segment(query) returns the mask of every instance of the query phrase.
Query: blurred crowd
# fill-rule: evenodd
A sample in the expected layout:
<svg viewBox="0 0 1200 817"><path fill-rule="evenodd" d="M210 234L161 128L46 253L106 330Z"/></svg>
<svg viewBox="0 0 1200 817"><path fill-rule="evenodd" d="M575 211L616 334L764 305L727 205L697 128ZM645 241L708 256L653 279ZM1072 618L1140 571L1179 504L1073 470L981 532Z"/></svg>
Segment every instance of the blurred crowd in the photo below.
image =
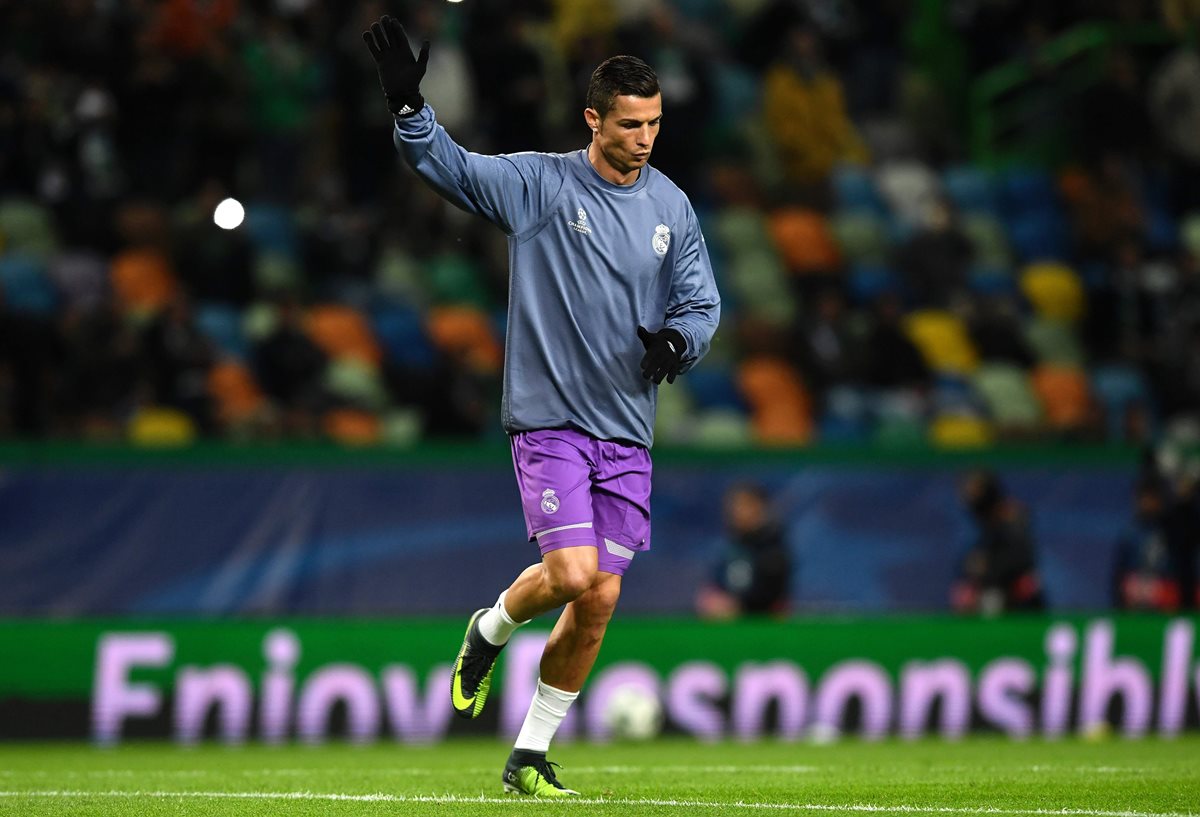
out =
<svg viewBox="0 0 1200 817"><path fill-rule="evenodd" d="M479 153L579 149L586 141L580 110L589 73L613 53L642 55L660 73L666 117L652 160L690 195L705 228L727 309L709 360L660 395L659 440L700 445L861 441L974 445L1009 439L1147 440L1165 426L1195 424L1200 398L1200 57L1187 38L1198 15L1188 0L1039 3L1011 0L564 0L318 3L311 0L0 0L0 437L185 442L199 437L317 439L402 445L431 437L497 435L507 285L505 237L441 201L400 165L390 139L390 119L360 33L384 12L400 16L413 38L434 43L422 91L454 138ZM1048 159L983 163L973 139L981 112L971 108L973 87L1007 69L1022 77L1013 91L1062 134L1069 149ZM1085 25L1107 25L1089 72L1047 61L1054 42ZM218 228L211 214L227 196L245 203L244 224Z"/></svg>
<svg viewBox="0 0 1200 817"><path fill-rule="evenodd" d="M1169 613L1200 609L1200 463L1196 451L1169 445L1147 448L1130 490L1129 521L1115 535L1104 559L1110 579L1109 604L1116 610ZM999 474L988 468L964 472L957 481L962 510L970 521L970 533L962 544L946 599L948 608L959 614L992 617L1004 614L1037 612L1052 607L1039 566L1039 545L1030 516L1038 511L1016 497ZM788 544L792 531L778 505L778 497L760 482L738 482L727 487L723 500L723 529L715 539L709 573L696 589L695 610L702 617L716 619L766 615L782 617L813 603L796 592L797 576L805 567L796 557L802 549Z"/></svg>

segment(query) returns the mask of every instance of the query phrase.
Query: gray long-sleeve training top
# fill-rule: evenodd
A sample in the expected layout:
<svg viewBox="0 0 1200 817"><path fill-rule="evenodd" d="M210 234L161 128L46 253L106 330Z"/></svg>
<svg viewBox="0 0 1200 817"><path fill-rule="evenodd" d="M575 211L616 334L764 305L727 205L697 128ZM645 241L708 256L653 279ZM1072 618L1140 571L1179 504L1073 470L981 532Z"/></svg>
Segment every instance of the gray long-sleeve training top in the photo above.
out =
<svg viewBox="0 0 1200 817"><path fill-rule="evenodd" d="M604 440L626 441L648 447L652 444L657 387L643 378L638 364L645 350L635 331L639 323L654 332L667 325L685 338L684 372L706 354L720 317L720 300L701 230L687 196L661 173L646 165L632 185L620 186L603 179L589 163L586 149L564 154L530 153L489 156L471 153L452 141L427 104L419 113L395 120L394 142L406 161L431 187L456 206L490 220L508 235L510 274L508 317L503 383L502 424L507 432L570 427Z"/></svg>

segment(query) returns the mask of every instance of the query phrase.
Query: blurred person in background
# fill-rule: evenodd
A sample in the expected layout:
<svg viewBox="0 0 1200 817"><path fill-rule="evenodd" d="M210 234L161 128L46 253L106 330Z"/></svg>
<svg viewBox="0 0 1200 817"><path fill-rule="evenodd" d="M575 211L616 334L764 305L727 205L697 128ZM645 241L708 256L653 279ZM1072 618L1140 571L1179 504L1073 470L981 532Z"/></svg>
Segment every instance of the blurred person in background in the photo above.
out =
<svg viewBox="0 0 1200 817"><path fill-rule="evenodd" d="M962 563L961 574L953 589L952 604L957 612L993 615L1005 612L1042 610L1045 604L1036 564L1027 511L1020 502L1008 494L996 474L982 469L968 474L962 482L961 497L977 526L977 537Z"/></svg>
<svg viewBox="0 0 1200 817"><path fill-rule="evenodd" d="M968 292L968 269L973 261L973 249L970 241L964 233L953 209L948 201L940 199L930 204L925 222L896 253L895 264L903 279L914 306L921 308L949 309Z"/></svg>
<svg viewBox="0 0 1200 817"><path fill-rule="evenodd" d="M560 606L564 608L544 649L535 696L502 775L506 792L555 797L578 795L560 783L546 755L550 742L590 672L621 591L621 581L634 556L650 546L651 446L658 385L684 374L707 352L719 318L720 302L702 234L688 197L648 163L662 117L662 99L656 73L637 57L619 56L603 61L593 72L584 118L593 135L589 147L566 154L524 153L488 157L466 151L438 123L420 91L431 53L427 42L415 57L401 23L386 15L363 34L394 120L394 141L405 160L428 185L459 208L486 218L509 235L511 275L501 421L510 438L529 541L537 541L542 561L527 568L493 605L474 612L453 669L451 704L461 717L477 718L486 702L496 658L517 627Z"/></svg>
<svg viewBox="0 0 1200 817"><path fill-rule="evenodd" d="M711 583L701 588L697 598L697 611L702 617L721 619L747 614L785 614L789 608L792 563L785 539L783 527L771 509L769 495L764 487L756 483L741 483L731 487L724 496L725 534L720 555L714 565Z"/></svg>
<svg viewBox="0 0 1200 817"><path fill-rule="evenodd" d="M788 180L803 187L823 183L835 165L841 162L864 163L869 159L868 152L847 112L841 82L825 63L816 31L808 25L800 24L791 29L778 59L764 77L763 106L766 129L776 149Z"/></svg>
<svg viewBox="0 0 1200 817"><path fill-rule="evenodd" d="M1134 517L1130 526L1119 539L1114 574L1114 603L1119 609L1169 612L1196 607L1197 551L1200 546L1200 512L1194 480L1183 479L1177 485L1155 473L1146 473L1137 481L1134 493Z"/></svg>

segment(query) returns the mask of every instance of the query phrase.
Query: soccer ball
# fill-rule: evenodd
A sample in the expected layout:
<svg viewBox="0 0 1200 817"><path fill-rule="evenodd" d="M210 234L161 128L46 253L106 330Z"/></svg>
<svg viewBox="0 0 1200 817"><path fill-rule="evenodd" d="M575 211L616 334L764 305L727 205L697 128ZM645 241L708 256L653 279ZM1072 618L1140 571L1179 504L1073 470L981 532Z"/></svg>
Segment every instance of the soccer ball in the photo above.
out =
<svg viewBox="0 0 1200 817"><path fill-rule="evenodd" d="M658 696L652 691L639 685L627 684L619 687L612 692L605 703L604 714L604 723L613 738L623 740L644 741L656 737L662 728L663 720L663 710Z"/></svg>

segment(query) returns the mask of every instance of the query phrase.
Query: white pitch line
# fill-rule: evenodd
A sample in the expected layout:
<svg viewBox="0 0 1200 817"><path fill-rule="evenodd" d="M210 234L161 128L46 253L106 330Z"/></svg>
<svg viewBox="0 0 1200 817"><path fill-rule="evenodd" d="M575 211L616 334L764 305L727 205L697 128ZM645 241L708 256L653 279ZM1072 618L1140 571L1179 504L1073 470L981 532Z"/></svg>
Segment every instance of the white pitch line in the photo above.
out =
<svg viewBox="0 0 1200 817"><path fill-rule="evenodd" d="M738 774L751 773L798 774L819 772L822 767L802 765L748 765L656 765L652 766L614 765L570 766L571 773L592 774L676 774L690 772L705 774ZM219 769L161 770L100 769L76 771L39 770L26 771L14 770L0 770L0 777L80 778L131 777L184 777L225 776L229 772ZM236 772L244 777L268 776L305 776L317 773L332 774L365 772L362 767L318 767L314 768L279 768L241 769ZM425 767L390 768L373 772L389 776L429 776L441 773L457 775L499 773L500 768L496 766L478 766L442 770Z"/></svg>
<svg viewBox="0 0 1200 817"><path fill-rule="evenodd" d="M587 806L606 805L787 811L852 812L895 814L1029 815L1033 817L1197 817L1191 812L1153 812L1126 810L1097 810L1065 807L1060 809L1033 809L990 807L928 807L908 805L760 803L644 798L528 798L445 795L342 794L300 791L295 792L104 791L57 790L0 791L0 798L86 798L93 797L170 799L175 798L214 799L328 801L451 804L455 803L504 804L523 806L556 805Z"/></svg>

